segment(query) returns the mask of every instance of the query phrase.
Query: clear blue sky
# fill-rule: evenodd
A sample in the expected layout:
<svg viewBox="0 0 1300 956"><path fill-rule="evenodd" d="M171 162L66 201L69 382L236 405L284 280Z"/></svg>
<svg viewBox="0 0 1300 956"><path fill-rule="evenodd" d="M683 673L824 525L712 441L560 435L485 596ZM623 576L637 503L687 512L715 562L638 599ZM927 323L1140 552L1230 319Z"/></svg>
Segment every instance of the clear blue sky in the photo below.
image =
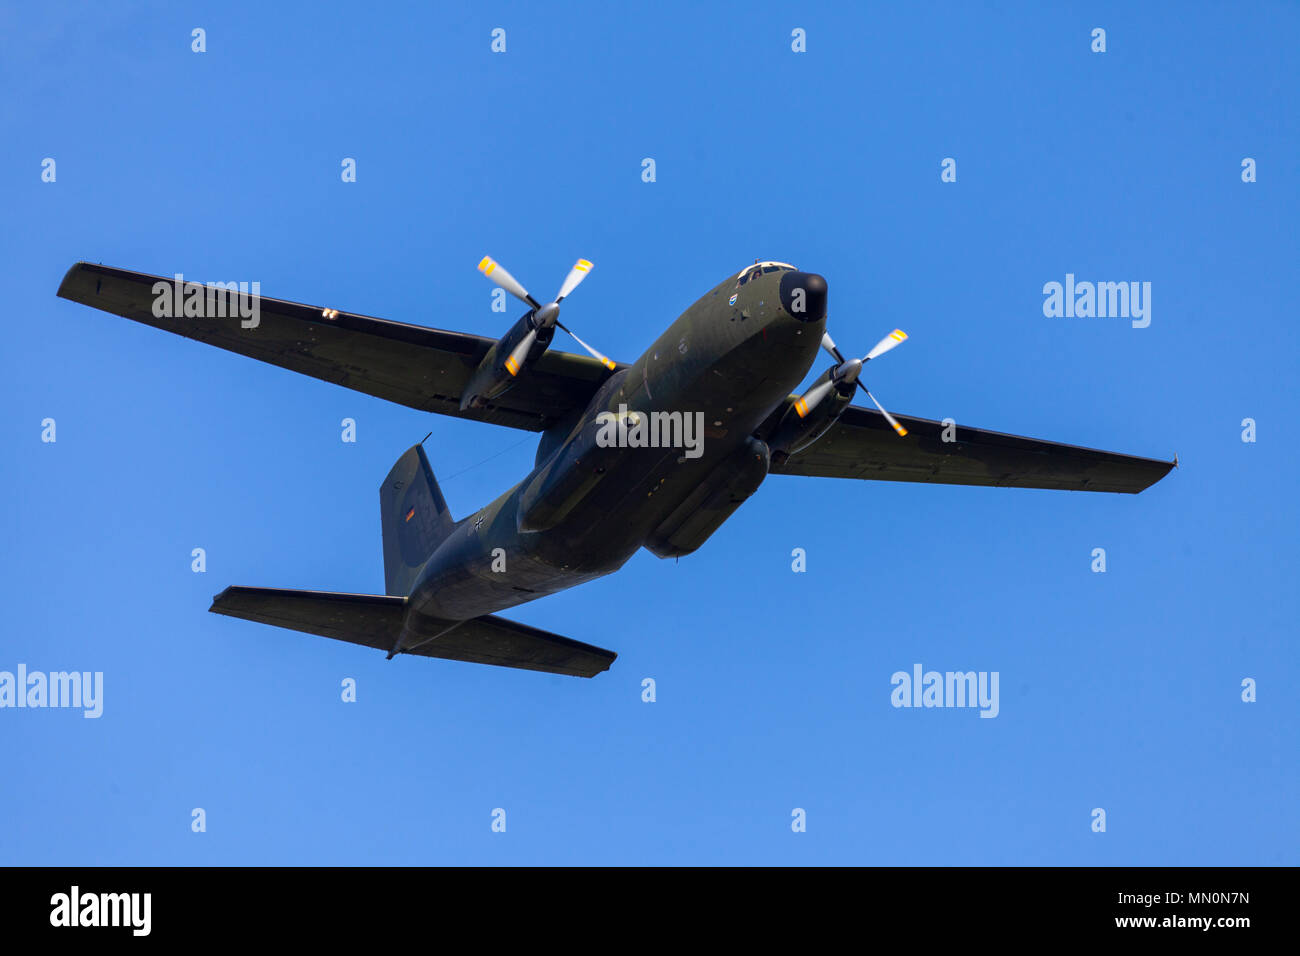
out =
<svg viewBox="0 0 1300 956"><path fill-rule="evenodd" d="M442 863L1297 864L1297 504L1297 9L1291 4L726 5L390 4L10 5L0 15L0 181L6 346L0 354L5 611L0 669L103 671L105 714L0 709L0 864ZM613 670L590 681L383 654L208 614L209 598L228 584L382 591L378 488L392 461L421 436L456 516L499 494L532 467L533 436L421 414L56 299L61 275L76 259L203 280L259 280L263 294L495 337L507 328L474 264L487 252L544 295L580 255L597 264L564 318L608 355L630 362L696 297L756 257L786 260L828 277L834 336L857 355L897 325L912 339L872 368L871 386L893 411L1153 457L1181 456L1182 468L1139 497L772 477L700 552L675 564L639 552L618 575L518 609L511 617L619 651ZM890 707L890 675L913 666L1000 672L1000 715ZM1077 278L1152 282L1152 323L1043 317L1043 284ZM507 53L489 52L492 28L507 29ZM207 53L190 52L191 28L207 29ZM357 444L339 441L343 417L358 421ZM942 158L957 159L958 182L940 183ZM342 158L357 159L358 182L340 182ZM339 701L344 677L358 681L358 703ZM1107 29L1107 53L1090 52L1092 28ZM1258 183L1241 182L1242 158L1258 161ZM793 548L807 549L808 573L790 571ZM207 573L190 571L193 547L207 549ZM1090 831L1092 808L1107 810L1107 833ZM658 702L641 702L642 678L657 680ZM205 808L208 832L191 833L192 808ZM807 30L807 53L790 52L793 28ZM642 158L657 160L657 183L641 182ZM1258 703L1240 701L1245 677L1258 681ZM1107 573L1089 570L1095 547L1107 549ZM507 809L507 833L490 832L495 807ZM794 807L807 810L807 833L790 831ZM57 420L57 443L40 442L45 417ZM1245 417L1258 421L1258 442L1240 440ZM43 158L56 159L57 182L41 182Z"/></svg>

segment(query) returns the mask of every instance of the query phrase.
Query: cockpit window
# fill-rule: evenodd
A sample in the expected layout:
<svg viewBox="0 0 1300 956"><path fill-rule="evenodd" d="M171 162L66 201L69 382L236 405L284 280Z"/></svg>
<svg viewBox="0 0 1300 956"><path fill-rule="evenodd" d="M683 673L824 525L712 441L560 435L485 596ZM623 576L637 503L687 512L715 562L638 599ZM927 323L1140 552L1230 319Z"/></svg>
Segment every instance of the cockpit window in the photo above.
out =
<svg viewBox="0 0 1300 956"><path fill-rule="evenodd" d="M764 261L747 268L738 275L737 288L738 288L759 275L778 271L795 270L795 266L785 263L773 261Z"/></svg>

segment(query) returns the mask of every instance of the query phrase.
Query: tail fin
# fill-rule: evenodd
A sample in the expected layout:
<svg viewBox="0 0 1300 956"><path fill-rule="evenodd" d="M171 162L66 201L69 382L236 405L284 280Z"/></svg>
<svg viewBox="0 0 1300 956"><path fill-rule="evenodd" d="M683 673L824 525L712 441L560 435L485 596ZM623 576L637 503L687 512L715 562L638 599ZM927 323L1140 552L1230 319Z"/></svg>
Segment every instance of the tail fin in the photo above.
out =
<svg viewBox="0 0 1300 956"><path fill-rule="evenodd" d="M386 591L388 595L408 596L415 585L419 572L438 546L452 530L454 524L422 446L418 444L411 448L395 463L380 489Z"/></svg>

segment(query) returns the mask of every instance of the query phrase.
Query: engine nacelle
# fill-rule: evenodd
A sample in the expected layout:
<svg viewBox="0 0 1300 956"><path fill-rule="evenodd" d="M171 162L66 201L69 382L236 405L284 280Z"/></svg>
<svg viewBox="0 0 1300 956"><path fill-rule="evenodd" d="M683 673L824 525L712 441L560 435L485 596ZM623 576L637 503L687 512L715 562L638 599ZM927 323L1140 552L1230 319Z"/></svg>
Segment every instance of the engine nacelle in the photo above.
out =
<svg viewBox="0 0 1300 956"><path fill-rule="evenodd" d="M555 333L555 325L536 322L536 312L529 311L517 321L507 333L488 351L463 389L461 397L461 410L471 407L480 408L509 390L517 380L517 376L536 361L547 349ZM536 329L536 337L520 366L512 373L507 367L507 361L526 336Z"/></svg>
<svg viewBox="0 0 1300 956"><path fill-rule="evenodd" d="M828 430L851 403L856 386L850 382L846 387L837 386L814 408L804 417L799 417L797 403L792 403L777 426L768 437L772 461L778 465L784 463L790 456L812 444Z"/></svg>

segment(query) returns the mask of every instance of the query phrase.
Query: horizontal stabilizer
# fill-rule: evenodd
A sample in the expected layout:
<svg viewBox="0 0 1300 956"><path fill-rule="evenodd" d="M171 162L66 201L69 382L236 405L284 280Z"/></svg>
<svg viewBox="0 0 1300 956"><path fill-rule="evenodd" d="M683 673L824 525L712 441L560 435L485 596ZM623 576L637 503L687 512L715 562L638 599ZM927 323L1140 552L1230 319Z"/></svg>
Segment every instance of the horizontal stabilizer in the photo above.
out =
<svg viewBox="0 0 1300 956"><path fill-rule="evenodd" d="M216 613L390 651L401 634L408 604L404 597L232 586L215 597L209 610ZM446 621L448 630L400 653L577 676L592 677L608 668L618 655L613 652L532 627L490 615L462 622Z"/></svg>
<svg viewBox="0 0 1300 956"><path fill-rule="evenodd" d="M404 597L283 589L230 586L215 597L209 610L215 613L299 631L388 651L401 632L407 602Z"/></svg>
<svg viewBox="0 0 1300 956"><path fill-rule="evenodd" d="M489 664L584 677L592 677L608 669L618 655L614 652L493 615L487 615L460 623L452 630L402 653Z"/></svg>

